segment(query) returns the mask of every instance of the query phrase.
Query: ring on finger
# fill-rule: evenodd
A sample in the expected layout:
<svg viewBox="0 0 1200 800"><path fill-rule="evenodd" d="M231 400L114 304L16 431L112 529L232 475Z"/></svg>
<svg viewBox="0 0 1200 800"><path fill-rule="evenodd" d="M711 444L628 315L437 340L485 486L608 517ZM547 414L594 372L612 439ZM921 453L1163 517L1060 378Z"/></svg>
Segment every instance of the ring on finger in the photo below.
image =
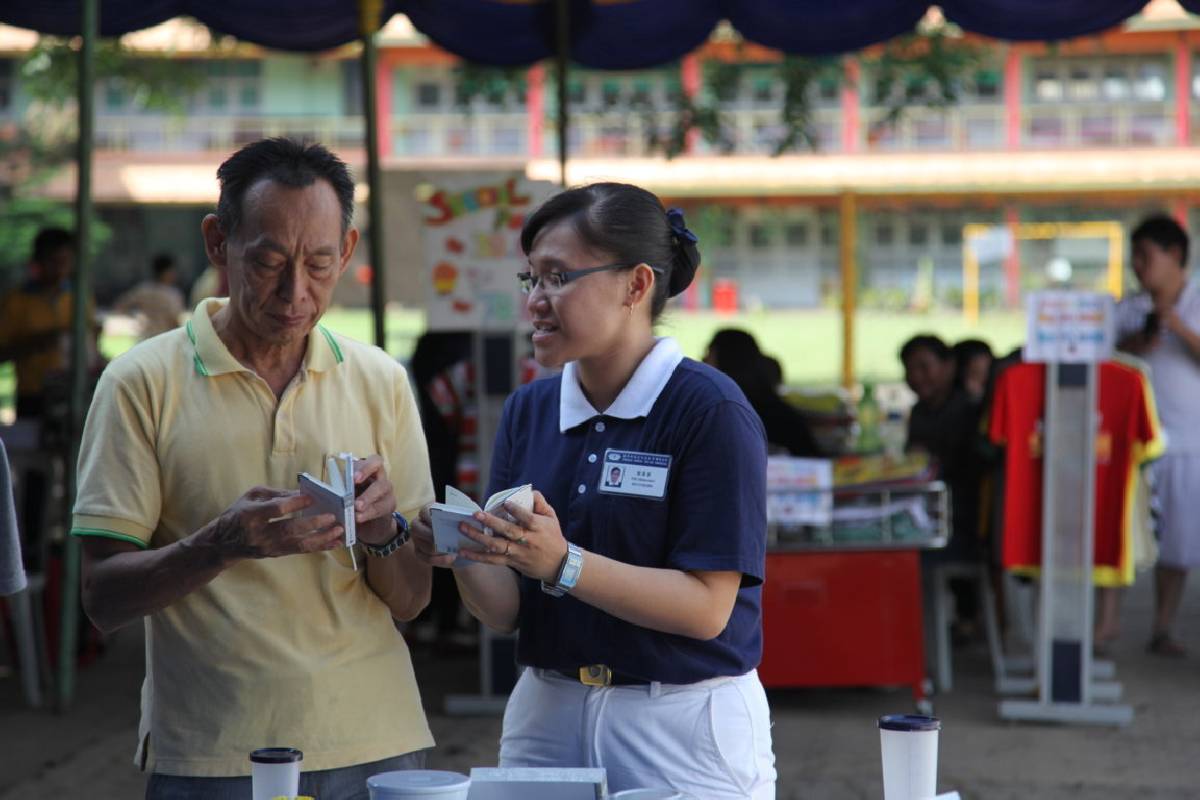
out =
<svg viewBox="0 0 1200 800"><path fill-rule="evenodd" d="M503 550L502 555L508 555L511 547L512 541L507 541L506 544L504 551Z"/></svg>
<svg viewBox="0 0 1200 800"><path fill-rule="evenodd" d="M523 535L518 538L512 541L519 545L523 545L527 543L527 537Z"/></svg>

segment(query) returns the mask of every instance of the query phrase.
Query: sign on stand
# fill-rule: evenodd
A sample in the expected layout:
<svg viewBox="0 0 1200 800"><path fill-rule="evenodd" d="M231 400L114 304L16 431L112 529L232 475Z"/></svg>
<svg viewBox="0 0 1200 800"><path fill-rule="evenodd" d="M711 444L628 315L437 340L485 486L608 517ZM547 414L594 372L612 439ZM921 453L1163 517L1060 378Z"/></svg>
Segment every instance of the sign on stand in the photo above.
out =
<svg viewBox="0 0 1200 800"><path fill-rule="evenodd" d="M1043 443L1042 560L1033 688L1037 688L1037 700L1003 700L998 708L1001 718L1124 726L1133 720L1132 707L1117 704L1123 691L1120 684L1107 679L1116 674L1111 664L1094 662L1092 653L1096 448L1098 408L1099 363L1112 356L1114 341L1113 300L1110 296L1092 293L1054 291L1033 294L1028 300L1028 334L1025 361L1046 363Z"/></svg>

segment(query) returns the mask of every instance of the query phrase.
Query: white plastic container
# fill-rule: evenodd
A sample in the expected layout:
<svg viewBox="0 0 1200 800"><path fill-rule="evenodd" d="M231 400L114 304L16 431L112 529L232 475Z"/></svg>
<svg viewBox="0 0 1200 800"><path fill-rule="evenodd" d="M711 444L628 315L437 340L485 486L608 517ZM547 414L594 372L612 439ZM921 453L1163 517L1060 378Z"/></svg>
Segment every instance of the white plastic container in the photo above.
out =
<svg viewBox="0 0 1200 800"><path fill-rule="evenodd" d="M917 715L889 715L879 718L878 725L880 730L884 792L884 800L930 800L936 796L938 740L941 723L937 718Z"/></svg>
<svg viewBox="0 0 1200 800"><path fill-rule="evenodd" d="M299 793L299 783L303 754L299 749L285 747L273 747L254 750L249 756L251 763L252 794L253 800L273 800L278 797L296 797Z"/></svg>
<svg viewBox="0 0 1200 800"><path fill-rule="evenodd" d="M456 772L436 770L405 770L382 773L368 778L367 783L370 800L408 800L412 798L438 798L438 800L467 800L470 789L471 781L469 777Z"/></svg>

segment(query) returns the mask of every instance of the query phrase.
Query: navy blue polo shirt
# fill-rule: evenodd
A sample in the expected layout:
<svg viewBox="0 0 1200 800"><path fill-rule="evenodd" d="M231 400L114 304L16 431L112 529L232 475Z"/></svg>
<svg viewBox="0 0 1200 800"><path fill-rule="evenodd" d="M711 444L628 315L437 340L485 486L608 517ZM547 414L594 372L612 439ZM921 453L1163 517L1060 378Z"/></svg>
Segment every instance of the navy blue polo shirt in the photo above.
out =
<svg viewBox="0 0 1200 800"><path fill-rule="evenodd" d="M517 391L506 403L494 450L489 493L528 482L543 493L558 516L565 537L585 550L641 567L742 572L743 579L729 623L717 638L707 641L651 630L622 620L568 595L558 598L543 593L538 582L522 576L517 661L540 668L574 670L583 665L602 663L621 673L641 679L680 684L745 673L758 665L761 655L761 585L765 572L766 518L766 442L762 424L738 387L727 376L708 366L679 356L676 342L661 338L605 415L597 413L582 398L571 364L561 376L539 380ZM671 457L663 499L605 493L605 453L610 449Z"/></svg>

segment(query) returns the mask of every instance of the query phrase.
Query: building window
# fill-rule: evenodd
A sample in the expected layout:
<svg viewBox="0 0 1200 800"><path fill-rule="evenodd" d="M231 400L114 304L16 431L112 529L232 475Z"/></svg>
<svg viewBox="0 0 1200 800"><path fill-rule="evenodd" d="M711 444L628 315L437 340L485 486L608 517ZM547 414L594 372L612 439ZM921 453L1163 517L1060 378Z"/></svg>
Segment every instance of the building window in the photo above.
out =
<svg viewBox="0 0 1200 800"><path fill-rule="evenodd" d="M569 105L576 106L583 106L587 101L587 93L586 86L582 81L570 80L568 83L568 99Z"/></svg>
<svg viewBox="0 0 1200 800"><path fill-rule="evenodd" d="M1126 71L1115 67L1107 67L1102 82L1102 95L1109 100L1123 100L1128 98L1130 94L1129 76Z"/></svg>
<svg viewBox="0 0 1200 800"><path fill-rule="evenodd" d="M928 244L929 240L929 228L924 222L913 222L909 224L908 233L908 241L911 246L924 246Z"/></svg>
<svg viewBox="0 0 1200 800"><path fill-rule="evenodd" d="M893 244L894 240L894 228L890 222L883 222L876 225L874 231L876 244L882 246L889 246Z"/></svg>
<svg viewBox="0 0 1200 800"><path fill-rule="evenodd" d="M808 224L804 222L792 222L787 225L785 229L785 238L787 246L801 248L808 246L809 236L809 231Z"/></svg>
<svg viewBox="0 0 1200 800"><path fill-rule="evenodd" d="M999 71L994 70L981 70L975 74L973 82L973 95L978 101L987 102L998 101L1000 97L1001 80Z"/></svg>
<svg viewBox="0 0 1200 800"><path fill-rule="evenodd" d="M1038 70L1035 74L1035 95L1037 100L1043 102L1056 102L1062 100L1063 96L1062 83L1055 71L1049 70Z"/></svg>
<svg viewBox="0 0 1200 800"><path fill-rule="evenodd" d="M1099 88L1094 80L1090 69L1083 65L1072 67L1069 73L1068 90L1069 99L1078 102L1091 102L1099 97Z"/></svg>
<svg viewBox="0 0 1200 800"><path fill-rule="evenodd" d="M653 103L652 94L652 87L650 81L642 79L635 82L633 86L630 101L631 105L637 107L648 107Z"/></svg>
<svg viewBox="0 0 1200 800"><path fill-rule="evenodd" d="M362 78L360 66L358 60L347 60L342 62L342 82L343 112L345 116L361 116L364 112Z"/></svg>
<svg viewBox="0 0 1200 800"><path fill-rule="evenodd" d="M1143 63L1137 68L1134 86L1134 95L1136 99L1151 102L1162 102L1167 96L1165 67L1161 64L1149 63Z"/></svg>
<svg viewBox="0 0 1200 800"><path fill-rule="evenodd" d="M754 102L758 104L769 105L775 102L773 82L767 78L759 78L754 81L752 93Z"/></svg>
<svg viewBox="0 0 1200 800"><path fill-rule="evenodd" d="M962 226L957 223L943 223L941 227L941 240L944 245L950 245L957 246L962 244Z"/></svg>
<svg viewBox="0 0 1200 800"><path fill-rule="evenodd" d="M418 108L425 109L436 109L440 107L441 103L441 86L436 83L427 82L417 83L415 90L415 104Z"/></svg>
<svg viewBox="0 0 1200 800"><path fill-rule="evenodd" d="M765 249L770 247L772 243L771 229L765 223L754 223L749 226L748 231L748 235L750 246L755 249Z"/></svg>
<svg viewBox="0 0 1200 800"><path fill-rule="evenodd" d="M605 81L601 88L601 100L602 104L605 109L611 109L619 105L621 98L621 87L619 83L615 81Z"/></svg>

